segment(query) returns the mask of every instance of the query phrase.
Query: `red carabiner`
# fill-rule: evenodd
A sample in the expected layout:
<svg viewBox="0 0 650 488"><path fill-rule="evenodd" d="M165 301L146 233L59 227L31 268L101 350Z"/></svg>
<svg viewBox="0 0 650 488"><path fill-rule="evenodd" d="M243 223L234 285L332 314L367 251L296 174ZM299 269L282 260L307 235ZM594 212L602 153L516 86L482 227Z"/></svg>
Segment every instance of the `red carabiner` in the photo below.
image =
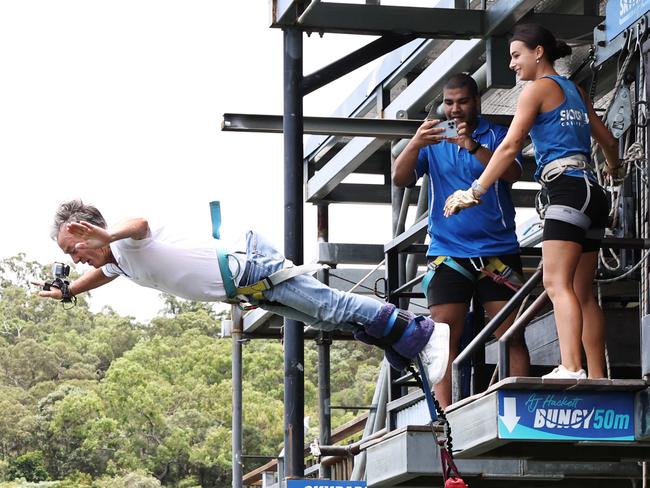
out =
<svg viewBox="0 0 650 488"><path fill-rule="evenodd" d="M445 482L444 488L469 488L462 478L458 477L458 478L449 477Z"/></svg>
<svg viewBox="0 0 650 488"><path fill-rule="evenodd" d="M455 464L451 455L447 449L441 446L440 452L444 480L444 488L469 488L468 486L460 476L458 469Z"/></svg>

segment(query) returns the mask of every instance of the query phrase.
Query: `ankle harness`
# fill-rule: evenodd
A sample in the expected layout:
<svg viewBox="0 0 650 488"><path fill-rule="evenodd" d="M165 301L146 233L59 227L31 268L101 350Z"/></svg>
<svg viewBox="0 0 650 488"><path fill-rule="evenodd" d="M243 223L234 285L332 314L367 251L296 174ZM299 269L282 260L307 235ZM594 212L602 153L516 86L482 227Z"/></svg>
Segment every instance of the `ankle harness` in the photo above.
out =
<svg viewBox="0 0 650 488"><path fill-rule="evenodd" d="M413 317L413 315L403 310L396 308L388 319L384 333L380 341L387 346L394 344L400 340L407 331L411 323L423 319L423 317Z"/></svg>

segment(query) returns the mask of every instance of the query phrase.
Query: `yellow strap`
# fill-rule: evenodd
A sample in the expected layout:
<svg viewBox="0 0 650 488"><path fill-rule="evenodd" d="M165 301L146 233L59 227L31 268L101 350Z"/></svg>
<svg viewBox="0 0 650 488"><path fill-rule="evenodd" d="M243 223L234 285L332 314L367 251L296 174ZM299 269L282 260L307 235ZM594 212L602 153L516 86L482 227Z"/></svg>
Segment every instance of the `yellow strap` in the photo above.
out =
<svg viewBox="0 0 650 488"><path fill-rule="evenodd" d="M508 266L503 263L498 257L490 257L486 266L483 268L492 273L497 272L500 274L504 272L508 267ZM481 278L488 275L482 274Z"/></svg>
<svg viewBox="0 0 650 488"><path fill-rule="evenodd" d="M253 295L257 293L260 293L269 289L267 283L263 280L255 283L251 285L243 287L236 288L236 293L239 295Z"/></svg>
<svg viewBox="0 0 650 488"><path fill-rule="evenodd" d="M264 297L263 292L266 291L279 284L302 274L310 274L326 266L315 263L294 266L290 261L285 260L283 268L273 273L269 276L257 282L247 286L236 288L236 294L250 296L261 301Z"/></svg>
<svg viewBox="0 0 650 488"><path fill-rule="evenodd" d="M436 267L440 266L447 258L447 256L438 256L433 262L432 264Z"/></svg>
<svg viewBox="0 0 650 488"><path fill-rule="evenodd" d="M515 283L519 280L519 284L521 284L523 280L523 276L508 266L504 263L499 258L495 256L496 257L489 257L487 265L482 268L491 273L502 275L509 269L511 270L512 276L516 278ZM481 279L490 276L482 272L478 279Z"/></svg>

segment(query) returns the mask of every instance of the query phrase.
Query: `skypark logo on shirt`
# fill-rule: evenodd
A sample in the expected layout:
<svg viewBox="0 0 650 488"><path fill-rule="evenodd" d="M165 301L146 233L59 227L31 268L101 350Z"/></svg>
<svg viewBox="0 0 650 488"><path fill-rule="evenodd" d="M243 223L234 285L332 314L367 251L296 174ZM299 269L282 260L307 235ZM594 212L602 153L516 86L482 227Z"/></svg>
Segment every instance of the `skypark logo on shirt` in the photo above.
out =
<svg viewBox="0 0 650 488"><path fill-rule="evenodd" d="M589 123L588 113L582 111L578 109L565 109L560 111L560 126L583 126Z"/></svg>

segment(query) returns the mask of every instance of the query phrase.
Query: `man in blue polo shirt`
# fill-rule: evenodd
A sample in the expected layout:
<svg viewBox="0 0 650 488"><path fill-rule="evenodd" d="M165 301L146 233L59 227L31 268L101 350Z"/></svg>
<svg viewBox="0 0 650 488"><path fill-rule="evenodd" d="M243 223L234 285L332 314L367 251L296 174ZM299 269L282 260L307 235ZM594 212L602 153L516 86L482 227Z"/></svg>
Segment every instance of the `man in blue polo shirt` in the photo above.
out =
<svg viewBox="0 0 650 488"><path fill-rule="evenodd" d="M422 284L433 320L448 323L451 331L449 367L444 380L436 386L436 396L444 409L451 401L450 365L459 352L461 337L470 303L474 295L480 301L489 317L493 317L513 294L521 282L522 268L514 220L515 212L510 193L510 185L521 176L521 157L515 160L504 174L481 198L481 205L471 208L451 219L444 218L443 211L446 198L458 188L468 188L481 175L493 152L505 136L507 128L492 123L480 116L480 98L477 85L473 78L465 74L456 74L449 79L443 89L443 107L447 119L456 121L459 137L446 139L441 135L444 129L438 126L440 120L425 120L394 163L393 182L398 186L412 186L424 174L429 174L429 226L430 244L427 253L429 270ZM514 377L528 375L529 357L522 333L511 344L510 351L511 371ZM496 335L501 336L514 321L514 312L497 331Z"/></svg>

